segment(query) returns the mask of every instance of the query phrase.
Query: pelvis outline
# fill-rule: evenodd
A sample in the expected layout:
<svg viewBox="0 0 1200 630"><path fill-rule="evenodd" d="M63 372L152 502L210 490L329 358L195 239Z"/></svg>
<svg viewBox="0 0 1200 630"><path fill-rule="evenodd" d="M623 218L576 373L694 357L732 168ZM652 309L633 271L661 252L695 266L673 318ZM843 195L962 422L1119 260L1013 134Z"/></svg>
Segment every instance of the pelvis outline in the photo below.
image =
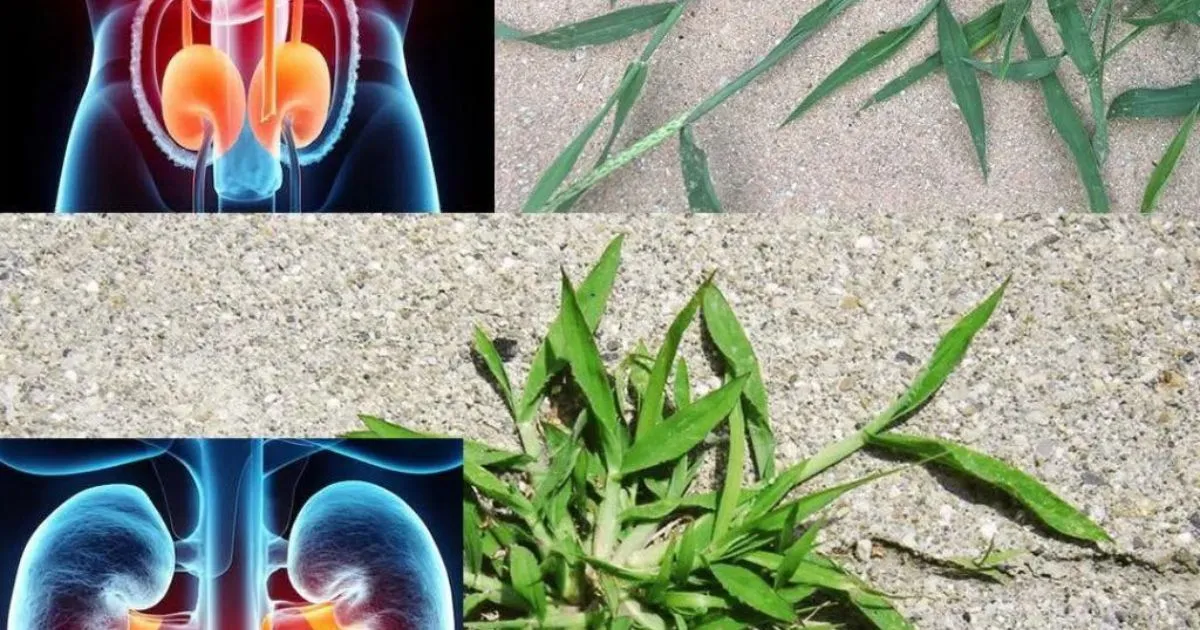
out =
<svg viewBox="0 0 1200 630"><path fill-rule="evenodd" d="M284 120L290 118L302 165L313 164L325 156L339 139L351 115L361 52L358 11L354 0L306 0L320 3L333 18L335 47L331 74L324 54L303 41L303 0L291 0L291 20L275 19L278 12L266 10L288 0L266 0L261 14L253 19L262 22L264 53L248 82L228 55L214 42L197 44L192 37L191 0L141 0L132 22L131 83L141 117L157 146L177 165L190 169L196 167L197 154L204 137L205 120L213 126L214 151L209 159L210 164L237 144L243 125L250 124L254 137L272 156L280 157L280 131ZM158 39L169 11L182 15L182 48L172 55L159 82ZM291 37L285 41L276 41L290 29ZM239 0L214 0L214 5Z"/></svg>

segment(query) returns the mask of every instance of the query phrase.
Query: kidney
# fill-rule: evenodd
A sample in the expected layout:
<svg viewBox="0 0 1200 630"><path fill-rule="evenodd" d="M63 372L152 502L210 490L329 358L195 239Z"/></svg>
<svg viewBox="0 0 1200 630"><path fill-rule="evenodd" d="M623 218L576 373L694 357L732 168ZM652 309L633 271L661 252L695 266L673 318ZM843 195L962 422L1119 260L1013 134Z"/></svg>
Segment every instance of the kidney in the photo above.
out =
<svg viewBox="0 0 1200 630"><path fill-rule="evenodd" d="M377 485L360 481L345 481L328 486L312 496L297 515L288 538L287 572L295 591L310 602L332 604L338 626L378 630L451 630L455 625L449 577L432 535L418 515L398 496Z"/></svg>
<svg viewBox="0 0 1200 630"><path fill-rule="evenodd" d="M160 514L144 491L131 485L114 484L90 488L71 497L50 514L38 527L27 543L19 564L9 609L7 630L97 630L128 627L131 612L152 607L166 595L175 570L174 542Z"/></svg>

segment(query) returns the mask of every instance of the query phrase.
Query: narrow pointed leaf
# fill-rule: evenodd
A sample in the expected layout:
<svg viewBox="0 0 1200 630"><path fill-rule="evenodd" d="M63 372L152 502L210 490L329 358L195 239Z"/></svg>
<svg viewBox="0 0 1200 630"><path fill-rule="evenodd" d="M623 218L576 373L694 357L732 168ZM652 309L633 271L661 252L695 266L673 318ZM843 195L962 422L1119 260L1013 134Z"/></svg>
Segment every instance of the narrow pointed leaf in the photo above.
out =
<svg viewBox="0 0 1200 630"><path fill-rule="evenodd" d="M506 405L512 415L516 418L516 407L509 379L501 358L492 341L482 329L477 326L474 332L475 351L480 355L498 387Z"/></svg>
<svg viewBox="0 0 1200 630"><path fill-rule="evenodd" d="M478 509L474 502L463 499L463 533L464 553L467 569L478 574L482 566L482 541L479 534L482 530Z"/></svg>
<svg viewBox="0 0 1200 630"><path fill-rule="evenodd" d="M605 310L620 263L623 236L618 236L609 243L598 261L578 287L576 297L590 331L595 331ZM546 384L567 365L553 350L554 340L562 337L560 321L556 318L552 324L549 333L536 352L527 377L519 414L519 422L531 422L542 400Z"/></svg>
<svg viewBox="0 0 1200 630"><path fill-rule="evenodd" d="M709 169L706 153L695 143L691 125L684 125L680 131L680 143L679 147L682 173L691 211L716 213L722 211L721 203L716 193Z"/></svg>
<svg viewBox="0 0 1200 630"><path fill-rule="evenodd" d="M715 578L724 589L740 602L770 617L789 623L795 623L797 618L790 604L776 593L771 587L755 573L741 566L717 564L710 567Z"/></svg>
<svg viewBox="0 0 1200 630"><path fill-rule="evenodd" d="M686 361L681 357L677 362L673 386L673 401L676 409L679 409L691 403L691 389L689 372Z"/></svg>
<svg viewBox="0 0 1200 630"><path fill-rule="evenodd" d="M469 462L464 465L464 479L481 493L507 507L527 520L532 520L534 516L534 509L531 503L513 487L485 469Z"/></svg>
<svg viewBox="0 0 1200 630"><path fill-rule="evenodd" d="M1051 57L1044 57L1022 61L1010 62L1006 71L1001 62L984 62L970 58L965 59L966 63L979 70L1000 79L1023 82L1039 80L1055 72L1062 60L1061 54Z"/></svg>
<svg viewBox="0 0 1200 630"><path fill-rule="evenodd" d="M661 421L664 407L667 381L683 335L691 323L699 306L701 295L706 285L702 285L675 318L669 328L654 363L637 418L636 434L639 438Z"/></svg>
<svg viewBox="0 0 1200 630"><path fill-rule="evenodd" d="M889 433L870 436L869 443L903 454L919 457L938 457L933 463L946 467L1000 489L1026 507L1044 524L1063 535L1078 539L1096 542L1111 540L1105 531L1094 523L1083 513L1060 498L1034 478L1002 461L951 442L916 436Z"/></svg>
<svg viewBox="0 0 1200 630"><path fill-rule="evenodd" d="M1094 212L1109 212L1109 200L1102 177L1098 158L1081 119L1056 74L1051 74L1039 80L1052 124L1073 156L1082 182L1088 197L1090 209ZM1027 21L1021 25L1026 48L1031 57L1045 57L1045 52L1036 34Z"/></svg>
<svg viewBox="0 0 1200 630"><path fill-rule="evenodd" d="M747 380L744 395L747 404L743 405L752 452L754 464L761 479L771 479L775 473L774 455L775 447L774 436L770 427L766 392L757 358L746 334L721 291L711 283L704 292L702 310L705 325L710 337L734 376L746 376Z"/></svg>
<svg viewBox="0 0 1200 630"><path fill-rule="evenodd" d="M623 475L639 471L680 457L699 444L730 412L741 396L747 377L738 377L655 426L624 455L621 471Z"/></svg>
<svg viewBox="0 0 1200 630"><path fill-rule="evenodd" d="M725 476L715 520L713 537L720 540L727 531L732 521L738 505L744 471L744 463L746 452L745 420L740 405L735 404L729 415L729 431L728 452L725 468Z"/></svg>
<svg viewBox="0 0 1200 630"><path fill-rule="evenodd" d="M808 527L802 536L793 543L786 551L776 573L774 588L780 589L791 580L800 564L814 547L817 534L823 526L825 521L821 520Z"/></svg>
<svg viewBox="0 0 1200 630"><path fill-rule="evenodd" d="M1008 78L1011 71L1011 54L1017 38L1017 33L1019 26L1029 11L1031 0L1005 0L996 38L1003 46L1003 55L997 75L1001 78Z"/></svg>
<svg viewBox="0 0 1200 630"><path fill-rule="evenodd" d="M1158 197L1167 181L1170 177L1186 145L1200 111L1200 103L1184 121L1184 122L1153 171L1144 194L1141 209L1143 213L1152 212Z"/></svg>
<svg viewBox="0 0 1200 630"><path fill-rule="evenodd" d="M842 86L865 74L891 58L903 48L924 25L939 0L933 0L922 8L910 21L899 27L881 34L854 52L835 70L803 99L782 124L787 125L800 117L818 102Z"/></svg>
<svg viewBox="0 0 1200 630"><path fill-rule="evenodd" d="M920 63L912 67L882 87L860 106L860 110L884 101L901 92L922 79L943 68L941 53L935 52ZM982 14L964 25L963 30L972 53L976 52L992 42L996 37L1004 5L999 4L990 8Z"/></svg>
<svg viewBox="0 0 1200 630"><path fill-rule="evenodd" d="M630 7L539 33L527 33L497 21L495 31L496 39L521 41L549 48L564 50L585 46L606 44L621 40L653 28L667 18L676 5L673 1Z"/></svg>
<svg viewBox="0 0 1200 630"><path fill-rule="evenodd" d="M1108 111L1108 118L1164 118L1185 117L1200 101L1200 77L1188 83L1168 88L1137 88L1122 93L1113 99Z"/></svg>
<svg viewBox="0 0 1200 630"><path fill-rule="evenodd" d="M1107 125L1099 62L1090 34L1089 25L1084 19L1077 0L1048 0L1047 4L1054 20L1067 53L1085 79L1087 85L1095 127L1092 144L1097 160L1102 163L1105 159L1108 150Z"/></svg>
<svg viewBox="0 0 1200 630"><path fill-rule="evenodd" d="M547 599L538 562L534 554L523 546L518 545L509 549L509 557L510 575L514 589L529 605L539 619L544 618L547 610Z"/></svg>
<svg viewBox="0 0 1200 630"><path fill-rule="evenodd" d="M971 56L970 48L962 28L952 14L946 0L941 0L937 6L938 39L942 61L946 71L949 85L961 114L968 127L984 179L988 178L988 170L986 148L986 130L982 98L978 81L974 68L964 62L964 58Z"/></svg>
<svg viewBox="0 0 1200 630"><path fill-rule="evenodd" d="M614 393L591 331L588 326L568 277L563 273L561 279L562 300L559 320L562 326L563 344L561 351L571 368L571 376L583 393L593 416L599 424L599 432L606 464L610 470L617 470L620 466L623 447Z"/></svg>

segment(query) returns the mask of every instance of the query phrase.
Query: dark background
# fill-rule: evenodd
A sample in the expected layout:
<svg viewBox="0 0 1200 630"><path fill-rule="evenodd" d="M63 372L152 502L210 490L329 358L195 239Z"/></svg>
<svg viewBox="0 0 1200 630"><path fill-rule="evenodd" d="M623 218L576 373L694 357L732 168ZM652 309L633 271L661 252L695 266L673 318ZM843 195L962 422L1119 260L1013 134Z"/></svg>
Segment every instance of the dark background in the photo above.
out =
<svg viewBox="0 0 1200 630"><path fill-rule="evenodd" d="M5 163L0 180L0 212L45 212L53 209L63 157L75 110L86 84L92 56L91 32L84 0L31 0L8 4L0 27L5 63L3 154ZM476 0L416 0L406 42L408 71L429 136L442 209L446 212L494 212L493 14L491 4Z"/></svg>

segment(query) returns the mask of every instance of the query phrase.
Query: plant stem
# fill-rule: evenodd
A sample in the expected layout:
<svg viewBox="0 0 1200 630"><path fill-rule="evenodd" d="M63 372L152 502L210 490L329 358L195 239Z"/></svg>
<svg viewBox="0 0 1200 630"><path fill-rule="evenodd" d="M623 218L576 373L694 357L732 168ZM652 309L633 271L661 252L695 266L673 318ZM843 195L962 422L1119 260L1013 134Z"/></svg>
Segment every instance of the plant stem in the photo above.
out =
<svg viewBox="0 0 1200 630"><path fill-rule="evenodd" d="M1147 26L1138 26L1103 55L1102 61L1106 61L1112 57L1146 30Z"/></svg>
<svg viewBox="0 0 1200 630"><path fill-rule="evenodd" d="M468 570L464 570L464 585L468 588L483 591L499 591L503 589L504 585L498 580L489 576L473 572Z"/></svg>
<svg viewBox="0 0 1200 630"><path fill-rule="evenodd" d="M599 509L596 526L594 531L592 552L595 557L603 559L610 558L614 548L619 521L621 488L620 483L614 474L610 472L607 478L603 497Z"/></svg>
<svg viewBox="0 0 1200 630"><path fill-rule="evenodd" d="M867 437L882 430L895 419L897 415L907 404L904 397L900 397L886 410L877 416L861 430L835 443L828 445L816 454L798 465L803 467L802 472L794 484L798 485L814 477L853 454L865 446Z"/></svg>

